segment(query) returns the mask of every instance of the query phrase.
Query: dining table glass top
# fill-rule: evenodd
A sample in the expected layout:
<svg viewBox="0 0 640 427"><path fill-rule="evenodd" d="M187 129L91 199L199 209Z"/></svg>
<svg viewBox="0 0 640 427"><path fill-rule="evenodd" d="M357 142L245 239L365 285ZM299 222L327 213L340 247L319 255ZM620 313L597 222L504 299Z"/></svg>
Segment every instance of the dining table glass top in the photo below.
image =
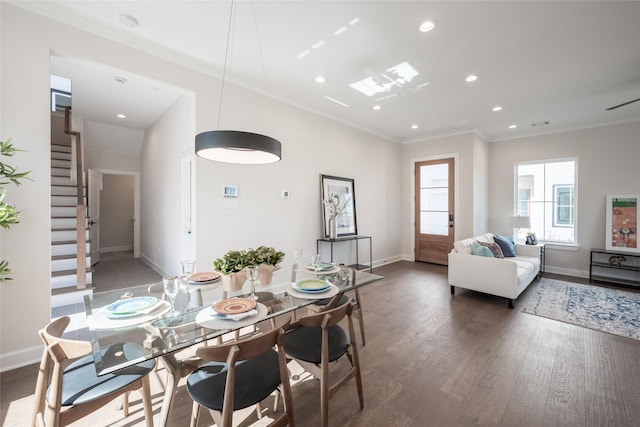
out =
<svg viewBox="0 0 640 427"><path fill-rule="evenodd" d="M361 271L355 272L355 281L341 269L331 274L316 274L302 268L297 273L296 282L282 281L268 285L256 285L256 293L259 298L255 307L248 313L234 314L232 307L237 306L227 302L220 303L223 283L219 282L220 292L200 306L202 298L193 298L198 285L190 285L188 291L181 291L174 301L177 313L172 312L170 303L164 295L162 282L96 293L84 297L87 320L98 376L111 373L148 359L169 355L189 347L288 313L313 304L339 298L342 294L381 279L381 276ZM135 360L126 360L122 354L103 353L99 350L108 345L126 342L138 343L147 350L146 354ZM248 282L241 291L227 293L227 298L245 298L249 295ZM219 314L220 306L229 311L229 315ZM315 279L326 280L327 286L320 286Z"/></svg>

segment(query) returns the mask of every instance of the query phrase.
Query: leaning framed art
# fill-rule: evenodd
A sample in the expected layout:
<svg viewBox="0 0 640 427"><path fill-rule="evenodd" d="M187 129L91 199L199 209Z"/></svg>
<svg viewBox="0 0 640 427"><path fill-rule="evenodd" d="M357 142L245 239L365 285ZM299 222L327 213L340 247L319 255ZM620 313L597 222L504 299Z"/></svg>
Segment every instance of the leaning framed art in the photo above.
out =
<svg viewBox="0 0 640 427"><path fill-rule="evenodd" d="M638 203L640 199L640 195L607 195L606 200L606 239L605 246L607 250L627 252L635 252L640 253L640 249L638 246L638 222L639 216Z"/></svg>
<svg viewBox="0 0 640 427"><path fill-rule="evenodd" d="M326 175L321 175L321 197L323 228L323 233L325 238L331 238L330 233L330 218L335 218L336 231L337 237L357 235L356 210L354 186L354 180L349 178L344 178Z"/></svg>

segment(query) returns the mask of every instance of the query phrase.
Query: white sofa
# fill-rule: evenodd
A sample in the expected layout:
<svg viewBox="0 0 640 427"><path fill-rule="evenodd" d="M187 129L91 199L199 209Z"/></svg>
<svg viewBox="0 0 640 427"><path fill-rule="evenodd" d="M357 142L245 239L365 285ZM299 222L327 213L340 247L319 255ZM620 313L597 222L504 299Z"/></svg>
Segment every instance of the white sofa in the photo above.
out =
<svg viewBox="0 0 640 427"><path fill-rule="evenodd" d="M454 247L448 256L448 281L451 287L451 294L455 295L455 287L459 287L507 298L509 308L513 308L513 302L539 274L541 264L540 259L540 248L536 245L515 244L515 257L498 258L481 256L472 254L473 241L494 243L494 236L491 232L482 235L454 242Z"/></svg>

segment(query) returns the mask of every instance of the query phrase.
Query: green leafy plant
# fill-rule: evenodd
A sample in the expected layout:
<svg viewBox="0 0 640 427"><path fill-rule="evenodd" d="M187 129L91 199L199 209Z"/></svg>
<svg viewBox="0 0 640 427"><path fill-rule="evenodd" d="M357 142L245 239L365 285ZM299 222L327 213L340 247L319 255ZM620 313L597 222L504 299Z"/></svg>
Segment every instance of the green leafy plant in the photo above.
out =
<svg viewBox="0 0 640 427"><path fill-rule="evenodd" d="M14 225L19 223L19 212L15 207L10 205L5 202L7 191L4 187L0 187L0 227L7 229ZM0 186L11 184L18 186L21 185L21 179L27 179L28 172L18 172L15 167L0 161ZM0 155L3 157L12 157L16 152L23 151L14 148L11 142L11 138L5 141L0 141ZM11 273L6 260L0 260L0 284L12 279L7 276Z"/></svg>
<svg viewBox="0 0 640 427"><path fill-rule="evenodd" d="M256 249L240 250L231 250L221 257L214 260L213 266L214 270L218 271L224 274L228 274L241 271L244 267L256 265L265 264L274 266L281 262L285 255L283 252L277 251L274 247L261 246Z"/></svg>

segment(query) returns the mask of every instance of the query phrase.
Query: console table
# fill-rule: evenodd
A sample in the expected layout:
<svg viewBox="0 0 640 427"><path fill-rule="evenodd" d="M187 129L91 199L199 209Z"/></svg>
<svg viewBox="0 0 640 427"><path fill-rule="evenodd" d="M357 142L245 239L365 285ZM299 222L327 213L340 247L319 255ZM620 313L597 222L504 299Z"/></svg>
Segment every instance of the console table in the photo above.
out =
<svg viewBox="0 0 640 427"><path fill-rule="evenodd" d="M640 254L624 252L617 252L613 250L597 249L591 249L590 262L589 279L590 283L596 281L636 287L640 286ZM610 263L610 258L619 256L624 257L624 261L621 261L619 265Z"/></svg>
<svg viewBox="0 0 640 427"><path fill-rule="evenodd" d="M340 243L352 241L356 241L356 263L352 266L359 270L364 270L368 269L372 273L372 238L369 236L360 236L356 235L354 236L350 236L340 237L335 239L323 238L317 239L316 248L318 254L320 252L320 243L328 243L330 246L330 261L334 263L334 251L333 246ZM369 261L368 265L360 264L359 257L359 241L368 239L369 243Z"/></svg>

